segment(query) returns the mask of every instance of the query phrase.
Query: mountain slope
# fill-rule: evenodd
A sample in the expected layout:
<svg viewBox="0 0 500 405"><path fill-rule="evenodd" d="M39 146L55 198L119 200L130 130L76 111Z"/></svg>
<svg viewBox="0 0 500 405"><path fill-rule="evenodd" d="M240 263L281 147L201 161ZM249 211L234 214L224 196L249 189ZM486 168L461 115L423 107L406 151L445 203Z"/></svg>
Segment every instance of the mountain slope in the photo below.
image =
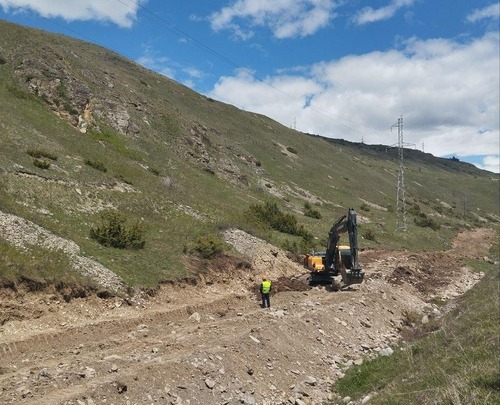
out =
<svg viewBox="0 0 500 405"><path fill-rule="evenodd" d="M259 228L247 215L249 205L275 201L281 210L295 215L300 223L316 237L316 247L321 249L332 222L352 206L360 213L362 247L385 247L413 249L438 249L448 247L451 238L462 226L498 225L499 177L464 163L435 157L415 150L404 150L409 233L396 233L395 203L398 163L396 149L334 140L294 131L264 116L240 110L233 106L214 101L103 48L66 37L26 28L0 21L0 143L0 211L17 215L77 244L82 252L113 271L128 285L154 285L160 280L184 277L200 265L191 252L192 243L218 237L220 229L236 227L259 234L273 243L290 247L300 242L299 238ZM100 223L102 213L110 210L123 213L129 222L141 221L145 230L145 249L123 250L103 247L89 237L90 229ZM10 264L0 268L5 277L15 277L25 270L37 274L37 264L27 261L19 271L19 252L4 237L0 237L0 248ZM414 225L413 220L424 216L443 226L438 230ZM323 217L318 220L304 215L304 203L310 203ZM35 246L33 255L45 256ZM55 273L60 265L53 263Z"/></svg>

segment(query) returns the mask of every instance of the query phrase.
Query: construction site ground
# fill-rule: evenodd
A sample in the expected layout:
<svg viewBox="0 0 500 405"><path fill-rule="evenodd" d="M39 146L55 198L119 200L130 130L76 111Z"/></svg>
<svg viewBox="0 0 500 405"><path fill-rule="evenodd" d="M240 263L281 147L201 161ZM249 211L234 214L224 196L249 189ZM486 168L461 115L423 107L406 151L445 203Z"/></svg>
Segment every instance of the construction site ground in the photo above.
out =
<svg viewBox="0 0 500 405"><path fill-rule="evenodd" d="M209 268L184 281L165 283L152 290L117 296L98 295L79 287L68 287L66 291L50 286L38 291L27 281L16 286L4 285L0 292L0 403L25 405L170 404L321 404L332 397L331 386L353 364L359 364L373 356L388 355L400 340L404 326L412 320L418 323L441 314L444 308L434 303L452 300L473 286L483 276L467 267L468 258L485 261L488 248L494 241L495 233L484 228L459 233L449 251L416 253L401 251L367 250L361 252L360 261L366 274L364 283L339 291L326 287L308 287L307 271L277 248L238 230L226 231L225 238L245 260L223 255ZM258 287L263 272L273 281L270 309L261 308Z"/></svg>

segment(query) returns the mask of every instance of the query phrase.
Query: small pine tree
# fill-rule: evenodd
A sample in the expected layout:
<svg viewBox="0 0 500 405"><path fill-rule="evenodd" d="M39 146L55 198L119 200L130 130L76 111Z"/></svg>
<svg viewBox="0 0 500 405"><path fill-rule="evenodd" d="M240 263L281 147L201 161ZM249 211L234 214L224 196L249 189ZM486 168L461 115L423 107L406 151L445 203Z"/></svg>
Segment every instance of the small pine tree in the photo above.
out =
<svg viewBox="0 0 500 405"><path fill-rule="evenodd" d="M103 224L94 228L91 228L90 233L90 237L96 240L103 246L112 247L122 249L142 249L145 245L143 224L137 222L127 228L126 223L126 219L122 214L114 212L107 212L102 215Z"/></svg>

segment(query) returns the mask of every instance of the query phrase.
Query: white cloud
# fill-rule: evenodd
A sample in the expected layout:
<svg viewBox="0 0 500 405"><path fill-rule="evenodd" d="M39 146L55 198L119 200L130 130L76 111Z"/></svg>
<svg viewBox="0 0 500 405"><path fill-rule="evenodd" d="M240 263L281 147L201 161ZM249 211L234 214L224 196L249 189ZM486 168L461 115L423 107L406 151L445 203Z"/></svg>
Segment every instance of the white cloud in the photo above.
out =
<svg viewBox="0 0 500 405"><path fill-rule="evenodd" d="M416 1L414 0L393 0L387 6L376 9L374 9L371 7L366 7L359 11L354 18L355 23L361 25L365 24L389 19L394 16L399 9L410 6Z"/></svg>
<svg viewBox="0 0 500 405"><path fill-rule="evenodd" d="M474 10L471 14L467 16L467 21L473 23L483 19L496 19L497 23L500 16L500 3L496 3L482 9L478 9Z"/></svg>
<svg viewBox="0 0 500 405"><path fill-rule="evenodd" d="M145 67L161 74L171 79L180 81L189 87L194 88L197 82L206 77L206 73L195 67L183 65L164 56L149 45L142 45L143 54L135 61Z"/></svg>
<svg viewBox="0 0 500 405"><path fill-rule="evenodd" d="M199 69L194 67L188 67L183 69L183 71L189 76L194 79L203 79L205 76L206 78L206 73Z"/></svg>
<svg viewBox="0 0 500 405"><path fill-rule="evenodd" d="M155 71L174 80L175 76L175 70L171 67L172 63L169 58L158 54L154 49L147 45L143 45L143 55L136 60L136 62L143 66L147 68Z"/></svg>
<svg viewBox="0 0 500 405"><path fill-rule="evenodd" d="M491 156L485 156L482 160L482 164L478 165L485 170L487 170L496 173L500 173L500 159L499 155L495 155Z"/></svg>
<svg viewBox="0 0 500 405"><path fill-rule="evenodd" d="M239 71L233 77L221 77L209 95L230 102L244 109L261 113L274 118L286 126L291 126L295 120L300 131L359 142L362 138L366 143L391 145L397 143L397 134L390 129L400 115L404 117L404 141L415 145L420 150L423 144L426 151L438 156L453 155L459 156L494 155L499 149L499 123L498 114L500 110L499 91L499 33L489 33L464 45L450 40L409 40L402 51L373 52L361 55L354 55L310 66L308 71L300 70L265 78L264 83L251 74Z"/></svg>
<svg viewBox="0 0 500 405"><path fill-rule="evenodd" d="M238 0L231 5L211 14L209 18L212 29L216 31L227 29L232 30L237 37L245 40L251 38L254 34L252 27L266 27L273 31L274 36L278 38L305 37L313 34L320 29L325 27L335 16L333 11L337 4L332 0Z"/></svg>
<svg viewBox="0 0 500 405"><path fill-rule="evenodd" d="M0 6L6 12L13 10L17 12L30 11L35 12L46 18L53 18L57 17L68 21L85 20L90 20L109 21L119 26L128 28L132 26L135 20L140 5L148 1L146 0L122 0L118 1L94 0L0 0Z"/></svg>

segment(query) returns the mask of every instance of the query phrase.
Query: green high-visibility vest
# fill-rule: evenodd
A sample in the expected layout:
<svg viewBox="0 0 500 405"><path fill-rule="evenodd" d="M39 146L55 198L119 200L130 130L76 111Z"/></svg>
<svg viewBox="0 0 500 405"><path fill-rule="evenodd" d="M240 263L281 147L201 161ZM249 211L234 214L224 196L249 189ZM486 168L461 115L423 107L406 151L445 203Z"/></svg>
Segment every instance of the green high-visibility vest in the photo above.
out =
<svg viewBox="0 0 500 405"><path fill-rule="evenodd" d="M262 290L261 288L262 293L266 294L270 292L271 286L271 282L269 281L263 281L262 284Z"/></svg>

